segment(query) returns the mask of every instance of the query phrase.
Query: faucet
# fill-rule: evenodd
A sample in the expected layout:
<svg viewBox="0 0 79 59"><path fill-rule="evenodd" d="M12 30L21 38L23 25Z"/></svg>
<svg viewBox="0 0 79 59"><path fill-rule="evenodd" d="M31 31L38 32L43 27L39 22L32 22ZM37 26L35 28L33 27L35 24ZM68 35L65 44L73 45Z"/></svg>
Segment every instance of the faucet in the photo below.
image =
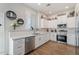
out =
<svg viewBox="0 0 79 59"><path fill-rule="evenodd" d="M34 29L31 25L31 29L34 30Z"/></svg>

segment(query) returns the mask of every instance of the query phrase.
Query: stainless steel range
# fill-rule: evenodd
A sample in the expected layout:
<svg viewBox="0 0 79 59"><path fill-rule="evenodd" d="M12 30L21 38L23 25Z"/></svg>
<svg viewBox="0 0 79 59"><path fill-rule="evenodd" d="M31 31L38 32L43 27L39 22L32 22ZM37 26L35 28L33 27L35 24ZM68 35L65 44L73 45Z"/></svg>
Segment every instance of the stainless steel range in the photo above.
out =
<svg viewBox="0 0 79 59"><path fill-rule="evenodd" d="M65 24L61 24L57 25L57 41L67 43L67 25Z"/></svg>

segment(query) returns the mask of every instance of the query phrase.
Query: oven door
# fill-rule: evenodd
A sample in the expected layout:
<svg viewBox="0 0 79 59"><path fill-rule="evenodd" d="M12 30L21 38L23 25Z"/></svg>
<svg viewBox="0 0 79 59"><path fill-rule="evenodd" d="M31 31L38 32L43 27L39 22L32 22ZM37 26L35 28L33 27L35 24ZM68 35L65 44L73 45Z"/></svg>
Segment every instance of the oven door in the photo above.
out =
<svg viewBox="0 0 79 59"><path fill-rule="evenodd" d="M57 41L67 42L67 36L63 35L57 35Z"/></svg>

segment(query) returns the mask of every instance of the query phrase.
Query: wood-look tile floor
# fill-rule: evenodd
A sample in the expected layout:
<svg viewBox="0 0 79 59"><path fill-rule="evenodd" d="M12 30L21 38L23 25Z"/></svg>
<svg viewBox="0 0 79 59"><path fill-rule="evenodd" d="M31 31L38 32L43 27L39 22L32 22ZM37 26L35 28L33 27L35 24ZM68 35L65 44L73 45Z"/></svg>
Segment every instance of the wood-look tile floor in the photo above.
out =
<svg viewBox="0 0 79 59"><path fill-rule="evenodd" d="M76 48L75 47L64 44L57 43L57 42L50 41L46 43L33 51L28 55L75 55L76 53Z"/></svg>

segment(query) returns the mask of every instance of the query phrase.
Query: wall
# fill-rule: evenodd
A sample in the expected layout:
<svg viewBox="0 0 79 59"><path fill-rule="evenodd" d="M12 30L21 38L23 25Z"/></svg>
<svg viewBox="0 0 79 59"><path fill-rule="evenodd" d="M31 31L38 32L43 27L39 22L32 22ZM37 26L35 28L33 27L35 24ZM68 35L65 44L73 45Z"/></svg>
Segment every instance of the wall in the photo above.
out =
<svg viewBox="0 0 79 59"><path fill-rule="evenodd" d="M76 27L76 40L77 38L76 43L78 47L79 45L79 32L78 34L79 28L78 30L79 26L79 3L77 3L75 7L75 10L78 15L77 17L76 15L76 25L75 23ZM79 52L78 50L77 52Z"/></svg>
<svg viewBox="0 0 79 59"><path fill-rule="evenodd" d="M4 25L5 25L4 21L4 17L5 9L6 9L5 4L0 4L0 24L2 20L2 28L3 26L2 31L0 26L0 54L6 54L6 50L5 52L6 48L5 47L6 45L5 41L6 42L5 37L4 33L5 35Z"/></svg>
<svg viewBox="0 0 79 59"><path fill-rule="evenodd" d="M30 15L36 15L36 11L23 4L19 3L20 4L16 3L12 4L13 3L9 4L0 4L0 13L3 13L4 15L5 29L5 40L6 38L5 43L5 53L8 54L9 48L9 33L12 29L11 25L13 22L13 21L8 19L5 14L6 12L6 11L10 10L14 11L17 15L18 18L22 18L24 21L25 22L23 26L17 27L16 30L20 30L18 29L22 30L26 30L30 27L27 26L29 26L27 22L28 18L32 16Z"/></svg>

